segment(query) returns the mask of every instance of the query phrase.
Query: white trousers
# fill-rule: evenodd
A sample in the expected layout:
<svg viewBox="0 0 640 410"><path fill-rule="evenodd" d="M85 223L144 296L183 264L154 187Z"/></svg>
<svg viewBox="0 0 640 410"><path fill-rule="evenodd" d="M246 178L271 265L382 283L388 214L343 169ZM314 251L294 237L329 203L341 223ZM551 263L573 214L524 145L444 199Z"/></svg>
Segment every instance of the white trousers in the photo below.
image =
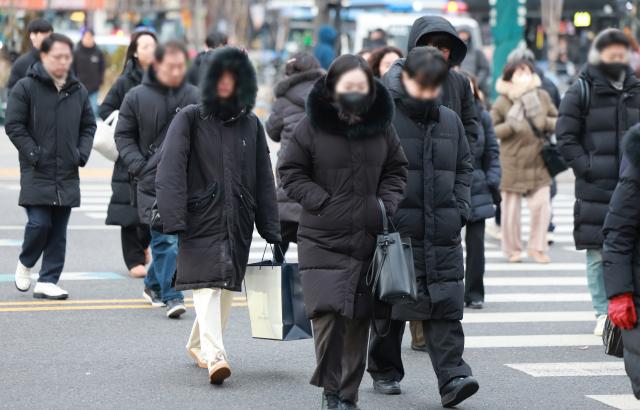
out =
<svg viewBox="0 0 640 410"><path fill-rule="evenodd" d="M227 356L223 342L223 334L228 318L233 299L233 292L218 288L210 288L206 289L197 289L193 291L193 297L196 316L187 345L186 347L196 354L211 368L220 361L227 361Z"/></svg>

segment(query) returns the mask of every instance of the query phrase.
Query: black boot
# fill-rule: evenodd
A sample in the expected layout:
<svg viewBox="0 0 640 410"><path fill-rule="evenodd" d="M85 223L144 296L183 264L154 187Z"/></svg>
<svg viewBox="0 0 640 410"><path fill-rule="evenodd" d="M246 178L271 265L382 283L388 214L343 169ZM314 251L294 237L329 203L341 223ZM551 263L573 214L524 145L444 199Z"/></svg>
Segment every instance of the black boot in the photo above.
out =
<svg viewBox="0 0 640 410"><path fill-rule="evenodd" d="M401 394L401 390L399 381L393 380L374 380L373 383L374 390L379 393L387 395L396 395Z"/></svg>
<svg viewBox="0 0 640 410"><path fill-rule="evenodd" d="M478 391L479 385L475 378L468 376L457 377L448 382L440 391L442 403L443 407L453 407L470 397Z"/></svg>
<svg viewBox="0 0 640 410"><path fill-rule="evenodd" d="M323 393L322 398L322 405L321 409L324 410L339 410L340 408L340 400L337 394L327 393Z"/></svg>
<svg viewBox="0 0 640 410"><path fill-rule="evenodd" d="M360 408L356 404L349 401L341 401L339 409L342 410L360 410Z"/></svg>

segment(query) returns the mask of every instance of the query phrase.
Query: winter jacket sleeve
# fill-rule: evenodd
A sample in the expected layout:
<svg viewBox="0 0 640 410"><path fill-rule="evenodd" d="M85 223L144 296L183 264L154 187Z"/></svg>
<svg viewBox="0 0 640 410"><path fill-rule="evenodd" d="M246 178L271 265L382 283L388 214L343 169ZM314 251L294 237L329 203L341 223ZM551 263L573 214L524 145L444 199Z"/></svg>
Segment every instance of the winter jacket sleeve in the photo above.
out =
<svg viewBox="0 0 640 410"><path fill-rule="evenodd" d="M281 133L284 127L284 119L282 114L286 104L285 99L281 97L276 99L273 105L271 113L265 125L268 136L275 142L280 142L281 138Z"/></svg>
<svg viewBox="0 0 640 410"><path fill-rule="evenodd" d="M388 150L386 160L382 172L377 194L382 200L385 206L386 213L392 218L404 196L408 175L408 162L401 145L395 127L389 126L387 133L387 140Z"/></svg>
<svg viewBox="0 0 640 410"><path fill-rule="evenodd" d="M510 138L514 135L514 131L511 125L507 122L506 117L506 113L508 109L509 104L507 100L504 96L499 96L498 98L492 106L490 114L493 125L496 138L501 140Z"/></svg>
<svg viewBox="0 0 640 410"><path fill-rule="evenodd" d="M157 168L155 184L156 190L156 199L163 226L164 233L175 234L186 230L187 225L187 180L188 162L191 145L190 141L191 119L190 115L195 115L195 113L189 113L190 109L184 109L177 113L169 127L160 151L160 160Z"/></svg>
<svg viewBox="0 0 640 410"><path fill-rule="evenodd" d="M580 86L578 82L575 82L566 93L560 104L559 115L556 126L556 134L559 148L564 158L573 170L576 176L583 177L588 174L590 167L590 162L588 153L581 143L581 137L583 121L580 103Z"/></svg>
<svg viewBox="0 0 640 410"><path fill-rule="evenodd" d="M5 130L12 143L18 150L20 154L24 156L31 165L37 164L40 154L40 149L36 142L29 132L28 127L30 119L31 106L30 95L27 89L27 80L18 82L12 90L9 99L6 111L6 119Z"/></svg>
<svg viewBox="0 0 640 410"><path fill-rule="evenodd" d="M120 76L113 85L108 92L99 108L99 114L100 118L104 120L115 110L119 110L123 101L124 97L124 88L123 84L124 78Z"/></svg>
<svg viewBox="0 0 640 410"><path fill-rule="evenodd" d="M9 79L6 86L9 93L10 93L12 88L16 85L18 81L25 77L30 63L32 60L28 58L28 54L22 54L14 63L11 68Z"/></svg>
<svg viewBox="0 0 640 410"><path fill-rule="evenodd" d="M139 129L137 115L137 103L135 94L128 93L125 97L121 107L115 132L115 138L116 144L119 154L130 173L137 177L146 164L146 158L140 150L138 142L139 140Z"/></svg>
<svg viewBox="0 0 640 410"><path fill-rule="evenodd" d="M91 152L96 126L95 116L85 89L83 90L84 96L84 101L79 133L78 146L77 146L79 157L79 166L84 167L88 160Z"/></svg>
<svg viewBox="0 0 640 410"><path fill-rule="evenodd" d="M454 193L461 218L462 227L464 226L469 218L470 208L470 188L473 170L472 157L467 139L461 122L458 119L458 129L459 131L457 157L456 174L454 186Z"/></svg>
<svg viewBox="0 0 640 410"><path fill-rule="evenodd" d="M501 174L501 170L499 158L499 148L489 112L483 111L481 120L485 135L485 149L484 147L482 162L485 173L488 186L493 189L498 189L500 184Z"/></svg>
<svg viewBox="0 0 640 410"><path fill-rule="evenodd" d="M461 87L461 118L468 141L473 141L479 133L479 123L477 118L477 114L475 106L475 100L470 86L466 77L462 77L463 83Z"/></svg>
<svg viewBox="0 0 640 410"><path fill-rule="evenodd" d="M633 258L640 231L640 188L640 171L634 166L629 164L614 191L603 227L604 237L603 253L604 281L608 298L634 291L633 272Z"/></svg>
<svg viewBox="0 0 640 410"><path fill-rule="evenodd" d="M308 120L303 119L297 126L282 158L278 170L284 190L288 197L301 204L304 209L310 212L317 212L323 208L330 198L329 193L323 188L311 179L313 166L310 137L310 125Z"/></svg>
<svg viewBox="0 0 640 410"><path fill-rule="evenodd" d="M257 230L261 237L269 243L273 244L281 242L280 226L273 171L264 130L260 121L256 118L258 126L258 132L256 144L256 205L257 205L255 222Z"/></svg>

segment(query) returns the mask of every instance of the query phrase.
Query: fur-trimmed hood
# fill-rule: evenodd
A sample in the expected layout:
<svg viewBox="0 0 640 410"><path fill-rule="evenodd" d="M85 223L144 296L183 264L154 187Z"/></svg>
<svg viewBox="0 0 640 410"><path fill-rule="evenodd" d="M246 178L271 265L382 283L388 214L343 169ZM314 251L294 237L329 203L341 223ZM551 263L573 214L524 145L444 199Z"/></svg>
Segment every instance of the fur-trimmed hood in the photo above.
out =
<svg viewBox="0 0 640 410"><path fill-rule="evenodd" d="M204 115L211 115L217 99L217 85L220 78L226 70L234 74L236 79L236 86L234 94L240 115L244 115L249 114L255 105L258 88L256 72L247 54L243 50L233 47L228 46L216 49L205 56L202 68L202 77L200 87L201 101Z"/></svg>
<svg viewBox="0 0 640 410"><path fill-rule="evenodd" d="M281 97L285 95L290 89L299 84L303 82L314 81L325 74L325 70L318 68L302 72L293 74L286 77L277 83L274 89L274 93L276 97Z"/></svg>
<svg viewBox="0 0 640 410"><path fill-rule="evenodd" d="M528 84L517 84L510 81L509 82L505 81L501 78L499 78L496 84L496 91L500 94L504 95L510 99L508 100L515 101L523 95L528 92L536 89L541 86L541 80L539 76L534 73L531 80Z"/></svg>
<svg viewBox="0 0 640 410"><path fill-rule="evenodd" d="M628 130L624 138L624 152L626 156L630 162L634 167L640 168L640 124L637 124Z"/></svg>
<svg viewBox="0 0 640 410"><path fill-rule="evenodd" d="M326 76L322 76L315 83L307 99L306 107L306 111L310 121L313 126L319 128L328 133L346 136L348 138L365 138L384 133L391 124L393 119L394 111L394 103L387 89L377 80L375 80L375 89L376 93L374 101L368 111L364 114L361 122L351 125L344 122L339 119L338 112L332 102L326 98L325 81Z"/></svg>

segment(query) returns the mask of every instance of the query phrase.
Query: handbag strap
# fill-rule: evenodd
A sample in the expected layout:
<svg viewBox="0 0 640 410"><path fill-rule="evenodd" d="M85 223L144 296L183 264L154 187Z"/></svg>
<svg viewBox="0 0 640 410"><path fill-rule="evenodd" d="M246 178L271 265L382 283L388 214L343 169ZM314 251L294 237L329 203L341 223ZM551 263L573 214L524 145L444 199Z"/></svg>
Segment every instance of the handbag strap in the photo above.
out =
<svg viewBox="0 0 640 410"><path fill-rule="evenodd" d="M378 197L377 200L379 208L382 214L383 228L383 232L386 236L389 232L389 226L388 228L389 223L385 208L384 203L381 198Z"/></svg>

